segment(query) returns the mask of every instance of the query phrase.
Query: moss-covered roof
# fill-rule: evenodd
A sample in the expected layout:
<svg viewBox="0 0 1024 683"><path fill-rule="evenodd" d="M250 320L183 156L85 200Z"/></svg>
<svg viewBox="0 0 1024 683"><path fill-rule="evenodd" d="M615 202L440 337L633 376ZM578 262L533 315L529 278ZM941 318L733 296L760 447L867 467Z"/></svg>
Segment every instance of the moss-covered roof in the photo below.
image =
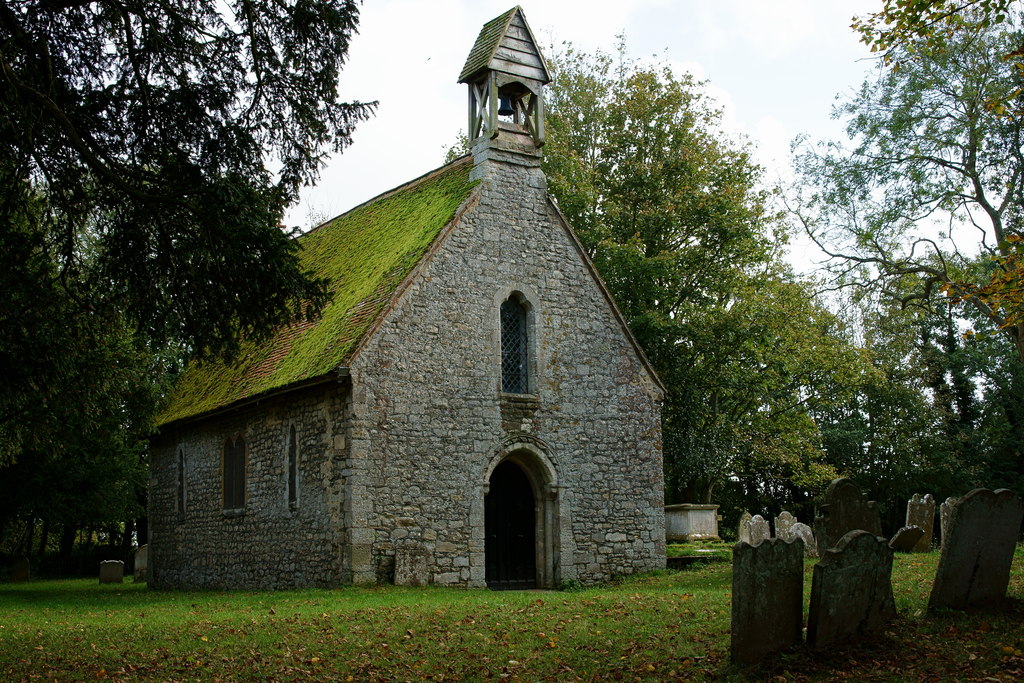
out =
<svg viewBox="0 0 1024 683"><path fill-rule="evenodd" d="M199 416L266 393L329 374L344 366L398 287L468 197L474 184L468 179L472 159L465 157L355 208L299 238L303 265L318 276L330 278L332 299L316 322L299 322L280 330L263 344L244 344L235 364L208 362L191 364L176 383L172 393L156 420L157 426Z"/></svg>
<svg viewBox="0 0 1024 683"><path fill-rule="evenodd" d="M520 6L516 6L498 17L486 23L482 28L463 68L458 82L462 83L472 81L480 71L491 68L491 63L502 43L516 14L519 13L526 31L530 37L530 42L536 43ZM542 55L537 49L537 56L540 60L544 83L550 82L547 68Z"/></svg>

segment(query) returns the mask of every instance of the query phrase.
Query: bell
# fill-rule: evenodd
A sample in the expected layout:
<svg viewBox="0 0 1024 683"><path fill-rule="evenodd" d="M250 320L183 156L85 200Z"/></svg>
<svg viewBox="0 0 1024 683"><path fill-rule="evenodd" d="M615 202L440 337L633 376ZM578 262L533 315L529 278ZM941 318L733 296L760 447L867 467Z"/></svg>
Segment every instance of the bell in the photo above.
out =
<svg viewBox="0 0 1024 683"><path fill-rule="evenodd" d="M502 116L513 116L515 112L511 98L502 95L499 99L499 105L498 114Z"/></svg>

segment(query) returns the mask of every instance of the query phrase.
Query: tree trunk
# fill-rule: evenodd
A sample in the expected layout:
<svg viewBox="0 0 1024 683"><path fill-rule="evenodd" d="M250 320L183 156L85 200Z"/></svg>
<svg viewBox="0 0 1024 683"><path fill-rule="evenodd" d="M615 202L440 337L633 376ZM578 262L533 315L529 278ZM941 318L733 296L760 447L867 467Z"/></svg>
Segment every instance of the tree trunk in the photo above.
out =
<svg viewBox="0 0 1024 683"><path fill-rule="evenodd" d="M74 544L77 533L77 527L73 524L65 522L63 526L61 535L58 562L59 573L64 576L69 572Z"/></svg>
<svg viewBox="0 0 1024 683"><path fill-rule="evenodd" d="M47 547L50 528L50 520L48 517L43 519L43 526L42 526L40 542L38 548L38 554L40 559L44 558Z"/></svg>

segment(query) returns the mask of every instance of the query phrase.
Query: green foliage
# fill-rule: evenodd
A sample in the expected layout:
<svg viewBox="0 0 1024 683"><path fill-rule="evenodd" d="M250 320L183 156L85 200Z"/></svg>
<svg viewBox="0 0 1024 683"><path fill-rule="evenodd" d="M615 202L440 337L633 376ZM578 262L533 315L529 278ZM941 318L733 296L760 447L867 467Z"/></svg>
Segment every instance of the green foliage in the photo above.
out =
<svg viewBox="0 0 1024 683"><path fill-rule="evenodd" d="M750 481L749 498L825 484L835 471L820 464L820 438L806 411L818 402L837 400L863 369L862 359L845 343L840 322L814 301L809 285L797 281L780 262L785 235L769 205L771 193L761 186L762 170L752 162L747 145L729 139L719 128L720 114L691 75L676 76L668 66L644 66L628 59L621 44L617 55L581 53L570 47L551 61L554 79L547 116L548 139L544 163L551 191L579 235L637 337L669 390L663 412L667 501L707 502L716 486L733 474Z"/></svg>
<svg viewBox="0 0 1024 683"><path fill-rule="evenodd" d="M394 291L420 259L438 234L454 217L474 186L468 179L471 163L466 159L376 198L299 238L303 266L319 278L331 282L330 302L316 322L299 321L281 329L268 340L244 343L237 362L229 364L216 360L192 365L180 378L157 419L157 425L203 413L239 400L300 381L326 375L345 363Z"/></svg>

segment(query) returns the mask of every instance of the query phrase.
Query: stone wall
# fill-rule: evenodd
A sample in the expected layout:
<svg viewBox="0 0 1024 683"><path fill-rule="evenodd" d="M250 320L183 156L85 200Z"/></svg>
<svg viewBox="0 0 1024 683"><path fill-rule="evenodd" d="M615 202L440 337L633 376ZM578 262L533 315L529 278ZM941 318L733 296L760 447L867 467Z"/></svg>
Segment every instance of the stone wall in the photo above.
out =
<svg viewBox="0 0 1024 683"><path fill-rule="evenodd" d="M510 453L524 467L537 493L539 575L543 585L556 586L566 579L589 583L664 566L664 524L659 389L643 364L546 193L546 183L528 137L502 131L498 146L478 145L476 176L484 178L481 190L456 225L442 236L408 281L408 287L352 362L351 475L347 494L352 576L356 582L387 581L393 573L395 547L408 546L433 558L430 581L440 584L484 586L484 499L491 470ZM499 305L515 291L529 304L530 395L501 394Z"/></svg>
<svg viewBox="0 0 1024 683"><path fill-rule="evenodd" d="M344 536L342 532L344 441L344 403L347 391L337 385L298 392L226 415L172 429L156 438L151 451L149 585L161 588L281 588L307 586L335 586L348 580L343 563ZM241 514L222 510L221 458L226 439L243 435L246 442L246 501ZM297 505L289 506L287 461L290 426L296 427L298 465ZM185 510L177 510L178 450L185 455Z"/></svg>

